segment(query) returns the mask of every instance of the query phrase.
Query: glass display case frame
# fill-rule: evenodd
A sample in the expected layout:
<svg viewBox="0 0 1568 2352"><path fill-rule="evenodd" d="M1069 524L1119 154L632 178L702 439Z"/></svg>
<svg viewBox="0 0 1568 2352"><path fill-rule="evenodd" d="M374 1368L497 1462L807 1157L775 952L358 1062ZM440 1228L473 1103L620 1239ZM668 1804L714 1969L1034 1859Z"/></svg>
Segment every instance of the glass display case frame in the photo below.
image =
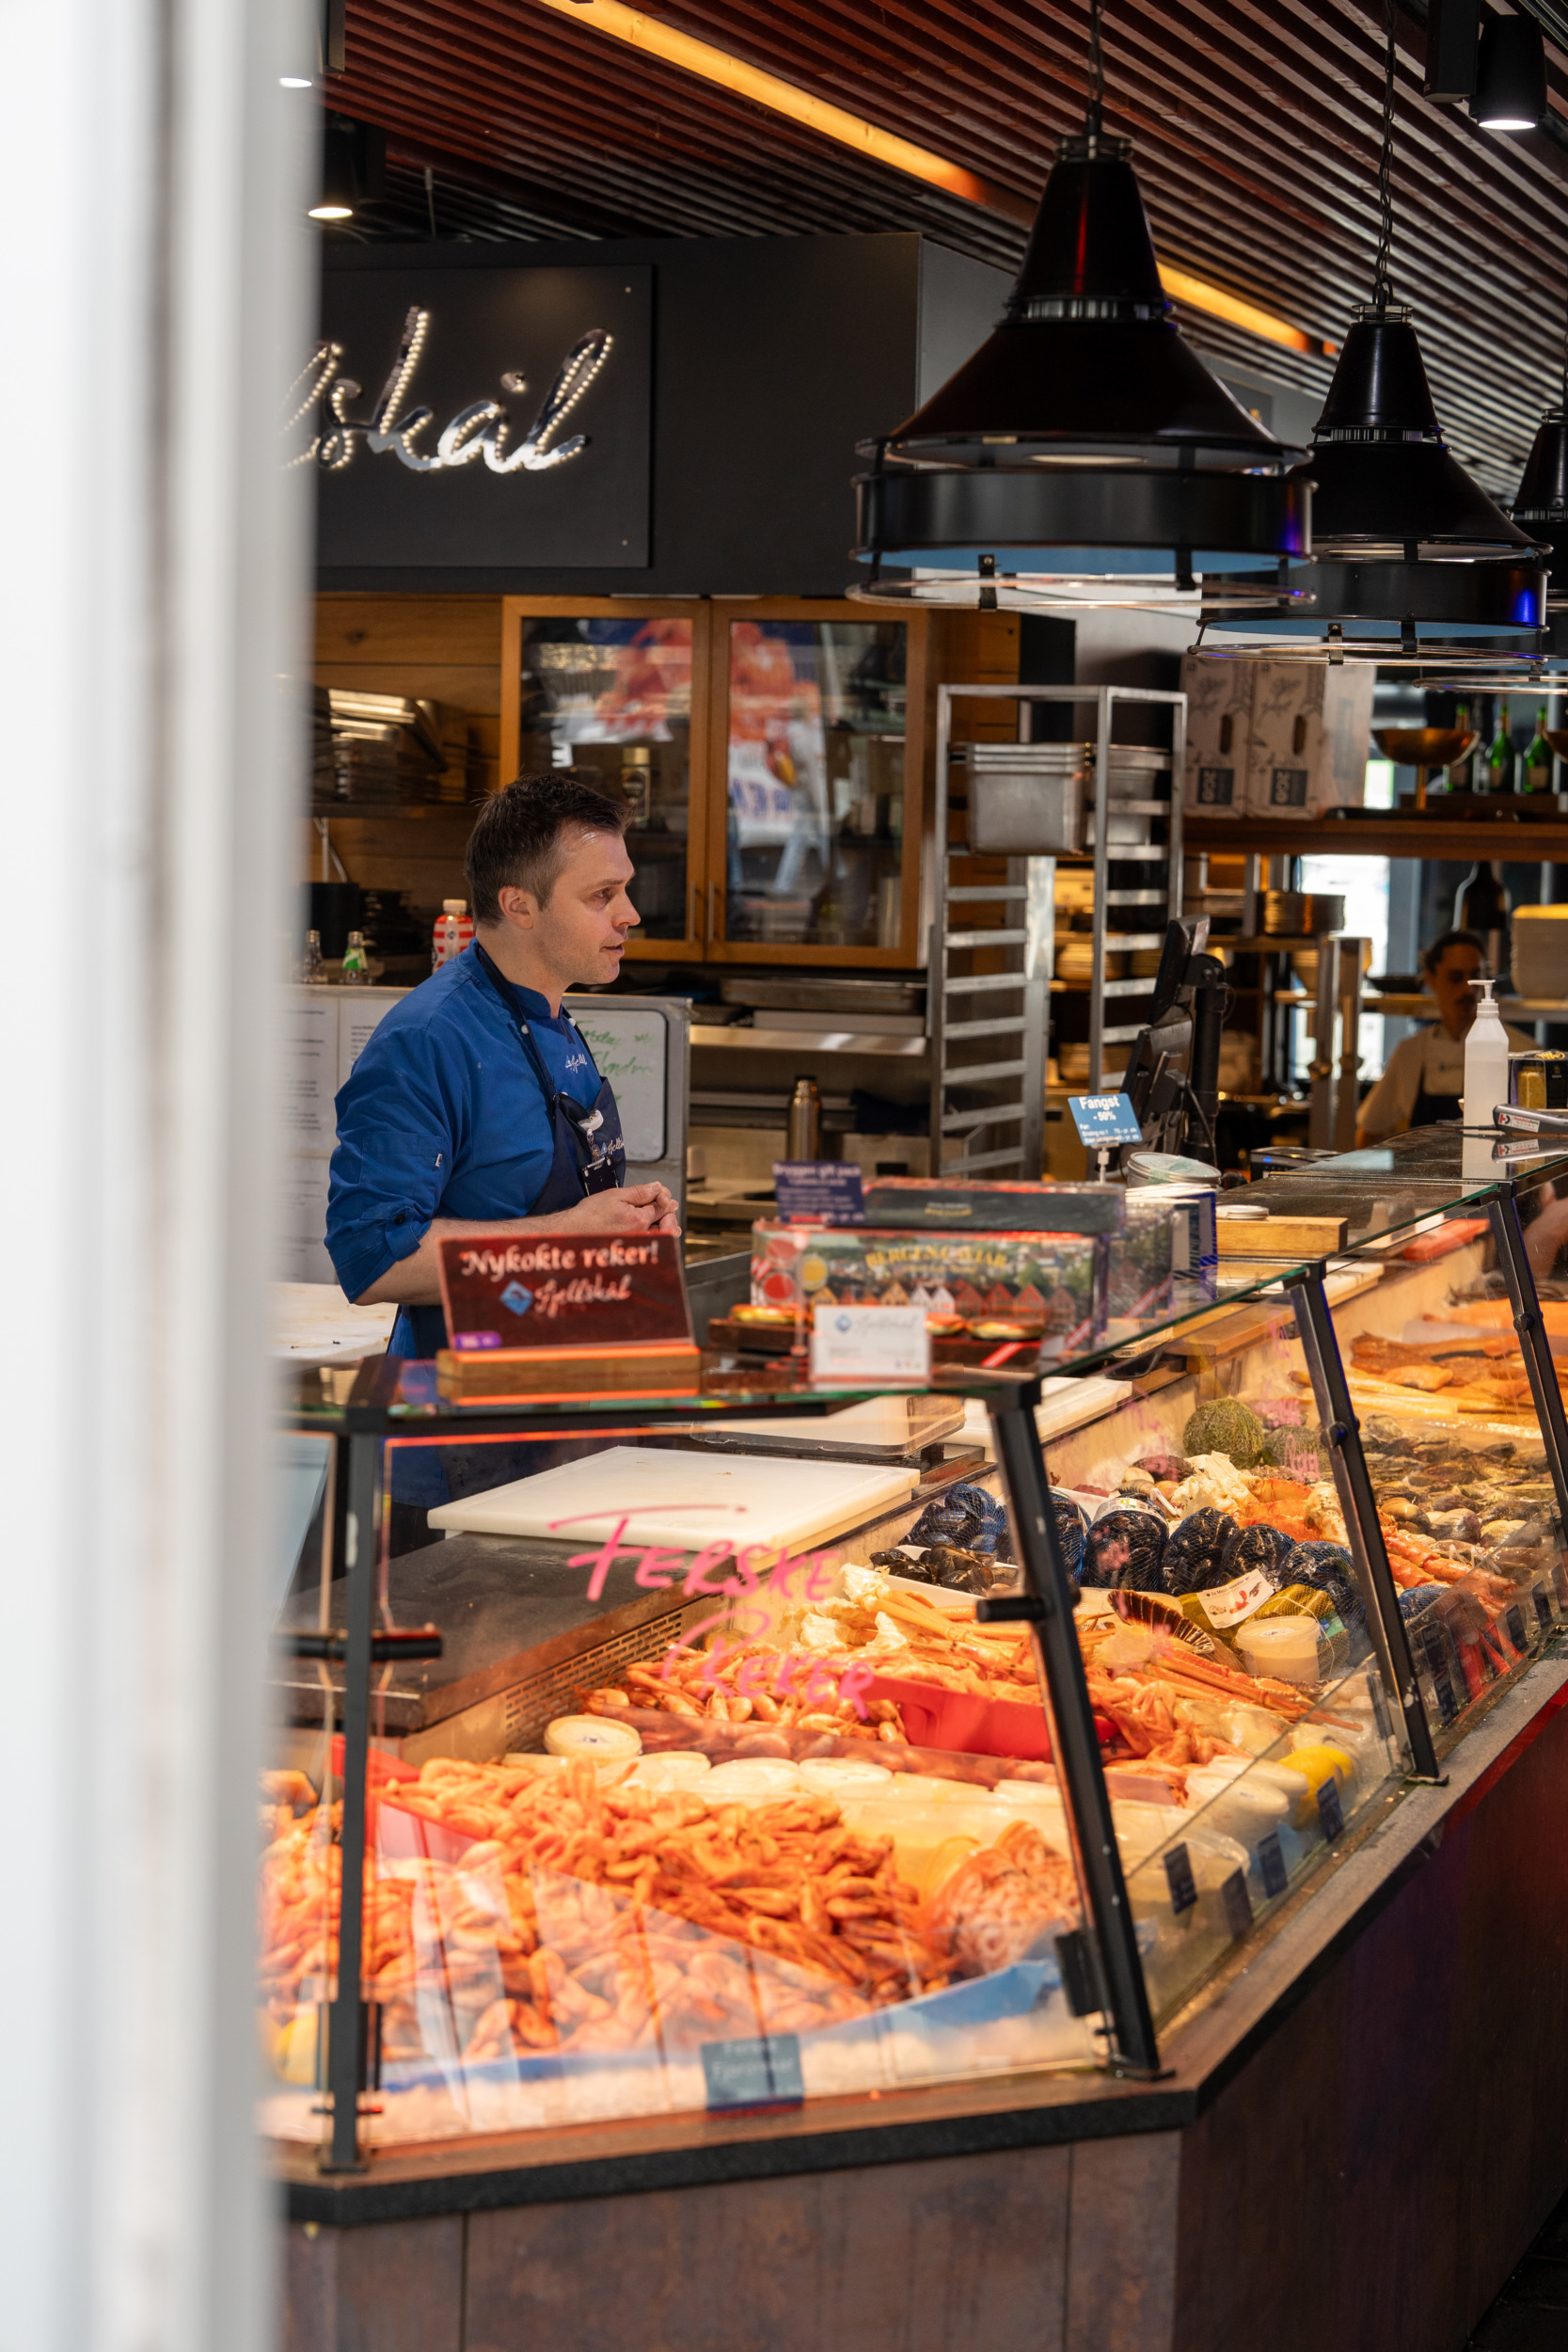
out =
<svg viewBox="0 0 1568 2352"><path fill-rule="evenodd" d="M1568 1429L1521 1216L1521 1196L1568 1179L1568 1162L1542 1155L1474 1180L1431 1166L1394 1217L1373 1218L1344 1258L1270 1266L1222 1301L1056 1365L1056 1373L1136 1375L1172 1341L1214 1350L1227 1318L1249 1307L1298 1349L1351 1557L1370 1638L1367 1662L1320 1689L1299 1722L1322 1729L1315 1754L1338 1756L1354 1736L1361 1741L1353 1804L1334 1766L1314 1794L1296 1867L1270 1877L1249 1892L1250 1863L1224 1877L1227 1832L1206 1832L1201 1809L1172 1820L1165 1842L1129 1859L1121 1851L1075 1612L1080 1600L1058 1525L1039 1428L1039 1378L981 1370L934 1374L929 1388L984 1406L1011 1520L1021 1588L977 1601L979 1620L1030 1628L1082 1900L1083 1927L1071 1954L1057 1946L1063 1985L1076 2014L1097 2017L1103 2069L1137 2081L1158 2077L1164 2025L1257 1931L1258 1916L1312 1877L1329 1846L1369 1822L1403 1786L1440 1780L1445 1756L1481 1716L1481 1706L1443 1708L1402 1610L1329 1294L1335 1275L1381 1243L1407 1241L1418 1224L1466 1212L1465 1234L1491 1248L1540 1436L1557 1521L1556 1560L1505 1658L1487 1669L1493 1692L1508 1688L1568 1626ZM361 1979L373 1679L379 1663L395 1655L435 1655L439 1628L377 1632L375 1611L387 1521L383 1494L388 1440L436 1443L520 1436L609 1438L782 1410L807 1420L893 1389L893 1384L816 1388L793 1374L725 1373L695 1395L648 1403L601 1395L531 1408L442 1405L420 1369L382 1358L364 1364L346 1402L291 1413L291 1425L330 1434L337 1453L329 1543L347 1569L342 1632L279 1634L278 1649L343 1667L341 1955L326 2036L322 2171L361 2172L372 2160L360 2120L375 2075L372 2008ZM1255 1751L1246 1772L1268 1783L1270 1752Z"/></svg>
<svg viewBox="0 0 1568 2352"><path fill-rule="evenodd" d="M680 938L633 935L627 944L627 960L777 967L912 970L924 964L928 914L922 888L929 828L934 703L932 615L832 598L736 597L540 596L502 598L500 764L503 782L518 771L522 744L522 648L528 621L585 619L619 623L683 619L692 626L692 650L685 930ZM906 651L902 826L895 864L899 887L896 938L889 946L727 938L731 627L749 622L807 625L834 622L863 629L883 623L904 628Z"/></svg>

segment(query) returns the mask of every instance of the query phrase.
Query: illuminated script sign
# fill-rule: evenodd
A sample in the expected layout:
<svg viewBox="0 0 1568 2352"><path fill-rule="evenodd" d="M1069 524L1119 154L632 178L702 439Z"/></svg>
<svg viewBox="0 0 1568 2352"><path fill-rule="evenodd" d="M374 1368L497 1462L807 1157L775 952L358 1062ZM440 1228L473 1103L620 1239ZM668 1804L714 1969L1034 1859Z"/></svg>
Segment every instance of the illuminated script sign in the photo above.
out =
<svg viewBox="0 0 1568 2352"><path fill-rule="evenodd" d="M644 566L648 560L652 273L647 267L515 269L467 262L385 269L364 260L325 268L321 334L285 402L285 462L317 473L319 561L326 585L340 573L373 586L375 573Z"/></svg>

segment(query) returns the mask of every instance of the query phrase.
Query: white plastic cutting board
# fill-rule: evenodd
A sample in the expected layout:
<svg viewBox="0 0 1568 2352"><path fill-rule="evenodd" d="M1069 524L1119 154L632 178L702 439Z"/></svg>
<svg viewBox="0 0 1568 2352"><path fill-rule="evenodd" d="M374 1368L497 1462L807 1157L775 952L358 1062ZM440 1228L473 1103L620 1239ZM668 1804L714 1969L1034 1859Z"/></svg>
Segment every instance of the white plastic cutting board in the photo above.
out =
<svg viewBox="0 0 1568 2352"><path fill-rule="evenodd" d="M919 1477L914 1469L800 1460L786 1457L702 1454L618 1446L578 1463L562 1466L431 1510L430 1525L446 1532L601 1541L626 1518L624 1542L694 1549L730 1535L736 1545L800 1545L844 1532L895 1505L913 1491Z"/></svg>

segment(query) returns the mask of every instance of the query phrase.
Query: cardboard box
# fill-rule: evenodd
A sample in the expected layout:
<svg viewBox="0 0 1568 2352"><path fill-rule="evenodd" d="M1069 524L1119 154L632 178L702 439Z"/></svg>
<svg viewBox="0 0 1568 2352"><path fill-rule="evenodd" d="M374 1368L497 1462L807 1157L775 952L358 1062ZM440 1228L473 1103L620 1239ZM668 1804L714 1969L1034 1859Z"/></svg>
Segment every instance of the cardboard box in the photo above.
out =
<svg viewBox="0 0 1568 2352"><path fill-rule="evenodd" d="M1311 818L1336 806L1363 803L1375 678L1372 664L1354 662L1334 665L1287 659L1259 660L1189 654L1181 661L1181 687L1190 699L1182 808L1187 814L1212 818L1260 815Z"/></svg>
<svg viewBox="0 0 1568 2352"><path fill-rule="evenodd" d="M1252 663L1244 660L1191 653L1181 659L1180 688L1188 696L1185 767L1182 787L1183 812L1211 818L1242 817L1247 810L1248 767Z"/></svg>
<svg viewBox="0 0 1568 2352"><path fill-rule="evenodd" d="M1375 680L1374 665L1363 661L1336 665L1284 660L1247 663L1253 674L1247 763L1247 813L1254 815L1316 817L1336 806L1363 804Z"/></svg>

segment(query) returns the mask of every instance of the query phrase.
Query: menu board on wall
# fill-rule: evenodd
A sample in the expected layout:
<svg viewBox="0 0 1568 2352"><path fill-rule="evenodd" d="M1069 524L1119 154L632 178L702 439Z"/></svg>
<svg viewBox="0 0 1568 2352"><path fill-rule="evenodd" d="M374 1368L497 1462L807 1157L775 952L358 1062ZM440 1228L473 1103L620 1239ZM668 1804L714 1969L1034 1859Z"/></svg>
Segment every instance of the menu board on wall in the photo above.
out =
<svg viewBox="0 0 1568 2352"><path fill-rule="evenodd" d="M323 567L644 568L649 560L653 270L646 266L386 268L364 263L324 270L321 338L293 390L286 461L313 465L318 504L318 561Z"/></svg>

